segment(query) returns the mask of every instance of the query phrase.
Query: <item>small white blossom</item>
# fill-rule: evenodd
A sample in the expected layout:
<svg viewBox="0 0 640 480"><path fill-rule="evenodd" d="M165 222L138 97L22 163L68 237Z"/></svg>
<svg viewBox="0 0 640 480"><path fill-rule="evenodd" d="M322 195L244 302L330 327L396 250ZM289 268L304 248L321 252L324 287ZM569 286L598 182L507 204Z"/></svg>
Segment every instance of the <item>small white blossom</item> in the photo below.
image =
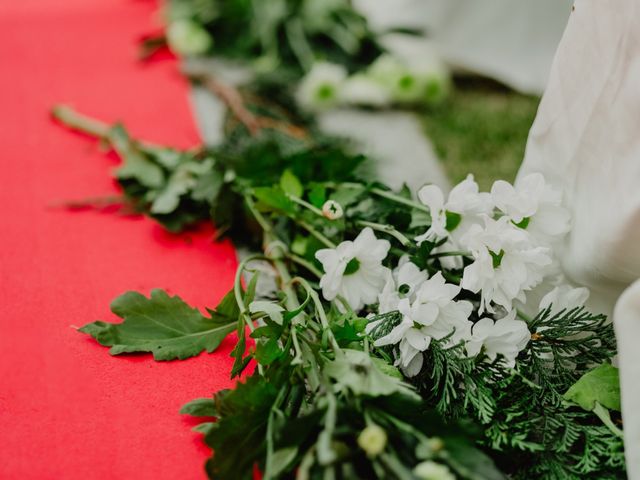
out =
<svg viewBox="0 0 640 480"><path fill-rule="evenodd" d="M213 44L213 40L209 33L199 24L191 20L181 19L170 23L166 30L166 36L169 47L174 53L185 56L195 56L203 54L210 50Z"/></svg>
<svg viewBox="0 0 640 480"><path fill-rule="evenodd" d="M532 289L542 281L545 268L552 263L549 248L533 246L527 232L513 225L507 216L497 220L484 216L485 226L472 225L461 240L461 244L471 252L474 259L473 263L465 267L461 284L462 288L475 293L481 292L481 302L479 312L483 313L485 309L492 312L492 302L511 310L512 300L526 301L525 292Z"/></svg>
<svg viewBox="0 0 640 480"><path fill-rule="evenodd" d="M296 99L299 105L303 108L310 111L319 111L331 108L338 104L342 88L347 77L347 71L343 66L324 62L317 62L301 81L296 93Z"/></svg>
<svg viewBox="0 0 640 480"><path fill-rule="evenodd" d="M355 74L346 80L340 93L340 97L341 103L352 105L379 107L387 106L390 102L390 97L388 91L379 83L364 74Z"/></svg>
<svg viewBox="0 0 640 480"><path fill-rule="evenodd" d="M469 338L470 334L471 323L468 319L472 311L472 303L464 301L457 302L453 300L460 291L460 287L455 285L446 283L440 271L430 279L423 282L417 292L413 301L408 298L401 299L397 307L402 316L402 321L385 336L376 340L375 346L398 345L397 363L408 377L417 375L422 367L423 359L421 353L427 350L432 339L440 340L450 335L449 343L454 344Z"/></svg>
<svg viewBox="0 0 640 480"><path fill-rule="evenodd" d="M588 299L590 294L589 290L583 287L575 288L569 285L561 285L556 287L544 296L540 302L539 307L540 310L544 310L551 306L551 315L554 315L563 310L567 311L567 312L577 307L583 306Z"/></svg>
<svg viewBox="0 0 640 480"><path fill-rule="evenodd" d="M524 177L514 186L505 181L499 180L494 183L491 190L491 195L496 207L515 223L526 229L538 239L542 240L549 237L556 237L561 236L568 232L570 227L570 215L568 210L561 205L563 195L546 183L542 174L534 173Z"/></svg>
<svg viewBox="0 0 640 480"><path fill-rule="evenodd" d="M454 480L457 478L446 465L440 464L429 460L420 463L414 468L413 472L416 477L421 480Z"/></svg>
<svg viewBox="0 0 640 480"><path fill-rule="evenodd" d="M354 241L344 241L334 249L322 249L316 252L316 257L323 267L325 273L320 280L320 284L325 300L332 301L339 295L343 297L352 309L358 311L365 305L375 303L384 286L389 270L381 264L390 249L390 243L386 240L377 239L371 228L366 227Z"/></svg>
<svg viewBox="0 0 640 480"><path fill-rule="evenodd" d="M407 255L400 259L398 266L387 277L384 288L379 297L378 313L382 314L397 310L399 303L402 298L408 298L413 301L416 293L420 286L427 280L428 276L427 272L420 270L416 265L409 261Z"/></svg>
<svg viewBox="0 0 640 480"><path fill-rule="evenodd" d="M324 217L330 220L336 220L342 217L344 213L341 205L337 202L333 200L328 200L323 204L322 211Z"/></svg>
<svg viewBox="0 0 640 480"><path fill-rule="evenodd" d="M384 429L374 423L366 427L362 430L357 439L357 442L360 448L365 451L369 457L374 457L382 453L387 443L387 435Z"/></svg>
<svg viewBox="0 0 640 480"><path fill-rule="evenodd" d="M515 319L515 309L509 315L496 321L489 318L483 318L474 324L470 341L466 344L466 349L469 356L474 356L479 354L482 349L489 360L494 361L498 355L502 356L505 364L509 367L513 367L517 356L525 347L531 338L531 334L527 327L527 324L523 321Z"/></svg>
<svg viewBox="0 0 640 480"><path fill-rule="evenodd" d="M478 185L475 181L473 175L468 175L466 179L454 187L451 191L446 202L442 190L433 184L422 187L418 193L419 200L429 208L431 216L431 226L424 234L416 238L418 244L426 240L430 241L447 237L451 232L455 232L452 239L451 247L455 247L458 239L465 233L471 225L478 223L480 215L491 213L493 206L489 193L480 193Z"/></svg>

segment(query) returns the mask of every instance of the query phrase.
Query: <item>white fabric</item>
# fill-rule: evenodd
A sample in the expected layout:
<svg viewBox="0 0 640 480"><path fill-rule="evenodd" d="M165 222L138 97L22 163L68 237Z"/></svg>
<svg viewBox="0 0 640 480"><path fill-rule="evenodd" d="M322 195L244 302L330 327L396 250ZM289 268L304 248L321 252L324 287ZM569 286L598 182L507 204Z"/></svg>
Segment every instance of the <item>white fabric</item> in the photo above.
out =
<svg viewBox="0 0 640 480"><path fill-rule="evenodd" d="M443 58L453 67L490 77L502 82L522 92L540 94L545 87L552 59L570 12L573 0L353 0L356 7L364 13L373 27L381 31L396 27L405 27L426 30L430 40L434 42ZM392 50L401 53L403 45L393 44ZM417 43L409 40L405 43Z"/></svg>
<svg viewBox="0 0 640 480"><path fill-rule="evenodd" d="M640 281L636 281L633 285L626 290L617 302L614 313L614 323L618 340L619 360L620 373L623 380L622 401L627 467L629 480L637 480L640 476L640 410L639 406L640 392L640 361L638 353L638 341L640 337Z"/></svg>
<svg viewBox="0 0 640 480"><path fill-rule="evenodd" d="M565 203L572 210L574 225L564 248L563 268L569 278L577 283L590 287L596 303L591 305L604 313L610 313L616 301L625 288L640 277L640 2L636 0L577 0L553 64L548 85L529 137L525 159L518 178L532 172L541 172L552 185L563 190ZM623 413L627 452L630 463L629 478L640 479L640 441L640 372L637 367L640 363L640 299L640 287L636 283L620 301L614 320L621 349L620 365L622 369Z"/></svg>

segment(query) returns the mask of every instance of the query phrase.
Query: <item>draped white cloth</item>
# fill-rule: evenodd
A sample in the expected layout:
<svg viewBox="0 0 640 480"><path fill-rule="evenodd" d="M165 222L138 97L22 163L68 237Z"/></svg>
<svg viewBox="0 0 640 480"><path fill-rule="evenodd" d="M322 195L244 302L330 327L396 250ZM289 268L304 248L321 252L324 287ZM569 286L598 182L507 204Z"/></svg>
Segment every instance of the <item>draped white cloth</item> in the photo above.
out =
<svg viewBox="0 0 640 480"><path fill-rule="evenodd" d="M354 4L364 13L373 27L381 31L395 27L426 29L430 41L434 43L439 53L453 67L496 79L522 92L540 94L545 87L552 59L565 26L573 0L395 0L391 1L373 0L354 0ZM407 38L406 44L417 43L412 38ZM404 47L394 42L392 50Z"/></svg>
<svg viewBox="0 0 640 480"><path fill-rule="evenodd" d="M533 172L541 172L550 183L564 192L564 201L573 212L574 226L565 246L563 268L569 278L592 289L595 307L609 314L622 292L640 277L640 2L636 0L577 0L554 60L547 88L529 137L525 158L518 178ZM614 321L619 344L624 422L629 478L640 479L640 324L640 283L635 283L621 298L614 314Z"/></svg>

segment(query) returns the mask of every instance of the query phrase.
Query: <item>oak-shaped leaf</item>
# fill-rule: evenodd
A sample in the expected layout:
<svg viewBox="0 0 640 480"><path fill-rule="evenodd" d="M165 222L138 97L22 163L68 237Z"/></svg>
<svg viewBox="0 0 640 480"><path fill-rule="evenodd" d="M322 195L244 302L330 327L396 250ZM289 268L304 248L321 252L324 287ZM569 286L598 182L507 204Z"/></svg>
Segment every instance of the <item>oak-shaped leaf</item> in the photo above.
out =
<svg viewBox="0 0 640 480"><path fill-rule="evenodd" d="M128 292L116 298L111 305L111 310L125 321L116 324L99 321L88 324L80 328L81 332L91 335L102 345L109 346L111 355L138 352L151 352L155 360L161 361L165 360L184 359L197 355L203 351L211 352L215 350L226 336L235 329L237 321L237 313L228 298L224 298L216 310L208 310L211 316L207 318L198 310L189 306L177 296L170 297L164 290L154 289L149 299L138 292Z"/></svg>

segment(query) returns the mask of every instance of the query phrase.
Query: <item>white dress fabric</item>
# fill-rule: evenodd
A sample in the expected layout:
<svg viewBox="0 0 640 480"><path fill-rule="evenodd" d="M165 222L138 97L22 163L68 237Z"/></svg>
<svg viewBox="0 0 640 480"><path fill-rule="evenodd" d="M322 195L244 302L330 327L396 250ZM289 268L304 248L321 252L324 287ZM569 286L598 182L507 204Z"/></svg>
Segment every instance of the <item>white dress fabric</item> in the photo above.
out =
<svg viewBox="0 0 640 480"><path fill-rule="evenodd" d="M572 281L592 288L592 307L609 314L622 292L640 277L640 2L636 0L577 0L552 66L549 82L529 137L525 158L518 178L533 172L541 172L550 183L564 192L564 202L572 210L574 226L564 247L563 270ZM630 479L640 479L640 321L640 284L636 283L622 297L614 315L614 322L618 339L623 401L623 416Z"/></svg>
<svg viewBox="0 0 640 480"><path fill-rule="evenodd" d="M395 0L391 1L373 0L354 0L354 4L366 16L373 28L382 31L392 28L402 27L426 30L428 37L448 64L454 68L493 78L523 93L541 94L544 89L553 57L571 9L572 0ZM394 42L390 49L401 52L404 46ZM421 43L407 37L406 44Z"/></svg>

